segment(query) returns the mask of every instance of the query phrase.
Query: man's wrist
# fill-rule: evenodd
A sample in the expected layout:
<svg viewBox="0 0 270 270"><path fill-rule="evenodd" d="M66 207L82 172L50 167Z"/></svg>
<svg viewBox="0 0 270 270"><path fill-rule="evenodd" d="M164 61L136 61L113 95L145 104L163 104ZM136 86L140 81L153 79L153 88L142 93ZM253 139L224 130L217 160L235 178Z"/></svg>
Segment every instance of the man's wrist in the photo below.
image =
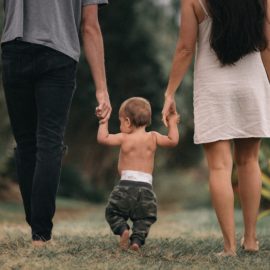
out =
<svg viewBox="0 0 270 270"><path fill-rule="evenodd" d="M108 89L105 85L104 87L100 87L96 88L96 93L108 93Z"/></svg>

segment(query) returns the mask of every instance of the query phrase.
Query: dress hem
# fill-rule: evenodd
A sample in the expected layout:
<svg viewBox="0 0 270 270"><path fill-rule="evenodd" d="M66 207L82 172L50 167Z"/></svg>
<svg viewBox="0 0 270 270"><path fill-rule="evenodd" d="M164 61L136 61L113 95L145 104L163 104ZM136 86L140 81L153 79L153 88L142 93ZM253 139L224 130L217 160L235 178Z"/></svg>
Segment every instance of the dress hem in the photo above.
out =
<svg viewBox="0 0 270 270"><path fill-rule="evenodd" d="M265 135L261 136L255 135L254 136L250 135L251 136L235 136L221 137L216 139L202 140L203 141L198 140L194 140L194 144L198 144L196 145L202 144L213 143L213 142L229 140L237 139L252 138L262 138L260 139L266 138L270 138L270 135Z"/></svg>

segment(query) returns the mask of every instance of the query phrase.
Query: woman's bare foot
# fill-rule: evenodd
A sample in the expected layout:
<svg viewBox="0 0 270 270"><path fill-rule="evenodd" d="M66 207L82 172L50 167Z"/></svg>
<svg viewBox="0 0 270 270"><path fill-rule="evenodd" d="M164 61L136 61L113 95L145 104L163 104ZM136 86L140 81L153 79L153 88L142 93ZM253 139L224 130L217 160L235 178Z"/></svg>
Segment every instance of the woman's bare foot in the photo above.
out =
<svg viewBox="0 0 270 270"><path fill-rule="evenodd" d="M131 250L135 251L139 251L140 248L138 244L137 243L133 243L130 247Z"/></svg>
<svg viewBox="0 0 270 270"><path fill-rule="evenodd" d="M125 250L128 249L129 243L129 230L125 230L120 237L120 244L119 242L120 248Z"/></svg>
<svg viewBox="0 0 270 270"><path fill-rule="evenodd" d="M259 250L259 241L256 239L251 241L247 241L244 237L242 237L241 242L240 244L243 250L247 252L258 252Z"/></svg>
<svg viewBox="0 0 270 270"><path fill-rule="evenodd" d="M223 251L215 254L216 256L221 257L233 257L237 256L237 255L235 251L228 250L230 251Z"/></svg>

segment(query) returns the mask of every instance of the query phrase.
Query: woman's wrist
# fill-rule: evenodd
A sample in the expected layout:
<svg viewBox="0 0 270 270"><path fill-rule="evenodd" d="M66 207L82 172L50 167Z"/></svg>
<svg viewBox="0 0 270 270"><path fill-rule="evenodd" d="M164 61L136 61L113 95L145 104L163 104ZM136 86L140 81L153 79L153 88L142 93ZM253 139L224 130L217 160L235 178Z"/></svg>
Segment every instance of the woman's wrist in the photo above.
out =
<svg viewBox="0 0 270 270"><path fill-rule="evenodd" d="M167 99L173 99L175 95L174 93L170 93L168 90L164 92L166 93L164 95L166 100Z"/></svg>

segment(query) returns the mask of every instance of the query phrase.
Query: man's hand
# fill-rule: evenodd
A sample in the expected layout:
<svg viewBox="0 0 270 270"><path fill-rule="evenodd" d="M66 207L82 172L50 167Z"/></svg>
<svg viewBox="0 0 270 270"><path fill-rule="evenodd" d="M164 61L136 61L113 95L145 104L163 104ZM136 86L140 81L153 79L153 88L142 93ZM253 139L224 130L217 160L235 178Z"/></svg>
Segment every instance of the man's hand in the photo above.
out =
<svg viewBox="0 0 270 270"><path fill-rule="evenodd" d="M98 106L96 108L96 113L95 111L96 116L100 119L100 123L103 123L109 120L112 109L111 106L108 91L106 90L97 90L96 93L96 97L98 102Z"/></svg>

